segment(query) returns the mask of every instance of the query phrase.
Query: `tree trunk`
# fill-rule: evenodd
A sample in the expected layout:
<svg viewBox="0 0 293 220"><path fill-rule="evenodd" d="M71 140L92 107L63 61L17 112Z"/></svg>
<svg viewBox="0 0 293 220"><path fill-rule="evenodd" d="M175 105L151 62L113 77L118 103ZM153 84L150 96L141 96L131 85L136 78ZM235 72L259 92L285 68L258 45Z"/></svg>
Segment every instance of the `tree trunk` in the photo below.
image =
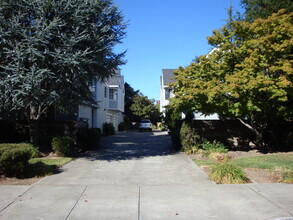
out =
<svg viewBox="0 0 293 220"><path fill-rule="evenodd" d="M263 132L262 126L257 126L255 121L253 120L251 120L251 125L242 120L243 119L238 118L238 119L242 124L248 128L255 134L256 140L256 146L262 149L266 146L265 141L264 143Z"/></svg>
<svg viewBox="0 0 293 220"><path fill-rule="evenodd" d="M29 127L30 143L33 144L34 146L38 146L39 144L39 120L29 120Z"/></svg>
<svg viewBox="0 0 293 220"><path fill-rule="evenodd" d="M36 112L34 107L29 106L31 107L28 107L25 115L26 115L28 123L29 129L30 143L34 145L34 146L38 146L39 142L39 132L40 118L39 112Z"/></svg>

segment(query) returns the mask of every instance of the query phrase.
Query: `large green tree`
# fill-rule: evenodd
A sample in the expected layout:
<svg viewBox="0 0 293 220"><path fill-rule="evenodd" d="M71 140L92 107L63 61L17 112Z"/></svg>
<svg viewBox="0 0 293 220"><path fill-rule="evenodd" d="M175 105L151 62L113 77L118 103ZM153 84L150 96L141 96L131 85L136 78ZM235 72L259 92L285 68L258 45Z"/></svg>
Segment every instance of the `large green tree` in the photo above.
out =
<svg viewBox="0 0 293 220"><path fill-rule="evenodd" d="M139 120L145 118L151 119L152 122L155 123L159 121L160 114L158 108L157 110L156 104L154 99L149 99L146 95L145 97L142 93L138 93L140 94L134 96L133 101L133 102L130 108L134 115L138 117L136 118Z"/></svg>
<svg viewBox="0 0 293 220"><path fill-rule="evenodd" d="M242 0L241 3L245 9L245 16L248 21L252 21L258 18L266 18L274 13L278 12L281 9L286 9L287 12L293 12L293 2L290 0Z"/></svg>
<svg viewBox="0 0 293 220"><path fill-rule="evenodd" d="M179 68L175 73L175 77L176 81L173 85L175 92L175 98L171 101L172 106L182 111L187 112L199 111L205 114L218 113L221 117L235 118L239 119L242 123L255 132L257 139L257 143L260 147L264 145L263 134L270 122L274 122L280 120L285 120L289 121L293 119L293 114L292 110L293 104L293 46L293 13L286 14L284 10L279 11L266 19L258 19L251 23L244 21L231 22L229 25L213 32L212 36L207 38L209 42L215 49L209 54L198 58L196 62L185 68Z"/></svg>
<svg viewBox="0 0 293 220"><path fill-rule="evenodd" d="M0 87L1 91L0 98L0 111L2 117L15 110L23 109L30 125L32 136L35 130L35 126L51 105L69 108L83 101L91 101L91 94L87 85L93 80L103 80L113 75L118 66L124 63L123 58L124 52L118 54L113 51L114 46L124 38L126 25L121 13L111 0L62 0L58 1L50 0L0 0Z"/></svg>
<svg viewBox="0 0 293 220"><path fill-rule="evenodd" d="M125 92L125 102L124 109L125 121L128 125L132 123L131 122L137 121L137 116L134 115L132 109L131 111L131 107L133 103L134 98L137 94L138 96L140 92L139 90L134 90L127 82L124 84Z"/></svg>

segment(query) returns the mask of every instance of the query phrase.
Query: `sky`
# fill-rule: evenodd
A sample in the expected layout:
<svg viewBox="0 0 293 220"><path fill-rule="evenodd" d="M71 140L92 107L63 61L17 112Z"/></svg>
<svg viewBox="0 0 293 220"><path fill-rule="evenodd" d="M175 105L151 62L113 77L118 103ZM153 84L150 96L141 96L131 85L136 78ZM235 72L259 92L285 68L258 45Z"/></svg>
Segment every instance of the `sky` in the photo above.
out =
<svg viewBox="0 0 293 220"><path fill-rule="evenodd" d="M198 56L207 54L212 49L207 40L207 36L211 36L213 30L221 28L225 24L228 17L227 12L231 2L234 9L243 13L243 9L240 4L240 0L115 0L114 3L119 9L125 17L125 21L128 21L127 34L122 43L115 47L115 52L121 52L127 50L125 59L127 63L121 67L121 73L125 78L125 82L129 83L134 90L140 90L144 95L156 100L160 100L160 77L162 74L162 69L176 69L180 66L185 67L189 65Z"/></svg>

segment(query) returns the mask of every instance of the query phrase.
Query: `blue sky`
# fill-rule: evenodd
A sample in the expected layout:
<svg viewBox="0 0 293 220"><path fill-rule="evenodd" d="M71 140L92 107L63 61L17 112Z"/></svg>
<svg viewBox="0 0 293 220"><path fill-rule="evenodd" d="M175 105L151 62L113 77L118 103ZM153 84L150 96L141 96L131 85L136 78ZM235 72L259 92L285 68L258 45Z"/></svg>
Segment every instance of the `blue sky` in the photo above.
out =
<svg viewBox="0 0 293 220"><path fill-rule="evenodd" d="M115 51L119 52L127 50L126 58L127 64L121 67L122 73L125 77L125 82L129 83L134 90L139 90L145 95L159 101L160 77L163 69L176 69L180 66L185 67L189 65L195 57L206 54L211 50L211 46L208 45L206 37L211 35L213 30L221 28L226 23L227 15L227 10L230 6L230 0L131 0L114 0L115 4L119 7L129 24L127 30L127 35L122 44L115 47ZM234 9L243 12L240 4L240 0L231 0Z"/></svg>

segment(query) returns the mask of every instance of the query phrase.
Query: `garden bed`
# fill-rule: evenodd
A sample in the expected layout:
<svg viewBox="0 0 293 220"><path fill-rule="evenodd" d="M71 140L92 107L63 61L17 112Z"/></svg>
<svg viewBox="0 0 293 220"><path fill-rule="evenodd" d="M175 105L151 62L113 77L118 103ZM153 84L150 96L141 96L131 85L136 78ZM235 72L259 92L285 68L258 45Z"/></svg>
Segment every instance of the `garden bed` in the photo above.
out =
<svg viewBox="0 0 293 220"><path fill-rule="evenodd" d="M287 166L288 162L293 164L293 152L283 153L276 153L264 154L259 152L255 150L250 151L229 151L228 153L232 158L234 162L239 165L240 164L243 169L245 173L247 178L252 182L261 183L275 183L280 182L280 173L277 169L283 166ZM211 167L214 162L208 158L200 154L192 154L188 156L194 160L205 173L209 175L211 171ZM248 165L242 164L241 160L236 160L240 158L248 158L244 161L254 161ZM293 169L289 164L289 169L293 170ZM279 161L277 160L280 156ZM262 156L264 157L257 157ZM275 169L275 171L272 170Z"/></svg>

